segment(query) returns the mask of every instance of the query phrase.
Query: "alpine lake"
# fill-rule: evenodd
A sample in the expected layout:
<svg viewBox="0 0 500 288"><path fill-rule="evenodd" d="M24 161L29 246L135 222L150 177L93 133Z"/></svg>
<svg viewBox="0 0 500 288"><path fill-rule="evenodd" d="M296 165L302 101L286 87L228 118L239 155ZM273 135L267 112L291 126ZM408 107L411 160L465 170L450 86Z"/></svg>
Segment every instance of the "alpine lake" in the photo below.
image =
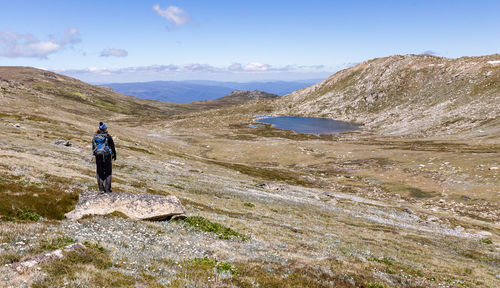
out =
<svg viewBox="0 0 500 288"><path fill-rule="evenodd" d="M264 124L270 124L272 128L290 130L299 133L314 134L318 135L337 134L345 132L355 131L362 125L360 124L353 123L323 118L306 117L284 116L276 116L270 117L265 116L254 119L255 124L249 126L253 128L264 126Z"/></svg>

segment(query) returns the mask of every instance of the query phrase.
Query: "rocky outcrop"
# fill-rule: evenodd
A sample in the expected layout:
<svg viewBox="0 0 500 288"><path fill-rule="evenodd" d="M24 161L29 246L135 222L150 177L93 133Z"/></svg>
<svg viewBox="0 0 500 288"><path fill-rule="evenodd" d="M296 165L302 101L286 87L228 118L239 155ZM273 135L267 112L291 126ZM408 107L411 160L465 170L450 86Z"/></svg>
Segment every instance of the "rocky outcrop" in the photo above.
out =
<svg viewBox="0 0 500 288"><path fill-rule="evenodd" d="M142 220L153 220L157 221L170 219L174 216L184 215L186 211L176 196L167 196L148 194L114 193L104 193L88 192L80 194L80 198L74 210L65 214L66 218L73 220L77 220L86 215L103 215L110 214L114 212L120 212L133 219Z"/></svg>
<svg viewBox="0 0 500 288"><path fill-rule="evenodd" d="M12 269L21 274L25 272L31 268L36 267L40 265L54 261L63 257L64 256L63 252L69 252L73 251L79 253L83 253L87 247L79 243L74 243L53 251L41 253L34 256L25 258L18 262L12 264Z"/></svg>

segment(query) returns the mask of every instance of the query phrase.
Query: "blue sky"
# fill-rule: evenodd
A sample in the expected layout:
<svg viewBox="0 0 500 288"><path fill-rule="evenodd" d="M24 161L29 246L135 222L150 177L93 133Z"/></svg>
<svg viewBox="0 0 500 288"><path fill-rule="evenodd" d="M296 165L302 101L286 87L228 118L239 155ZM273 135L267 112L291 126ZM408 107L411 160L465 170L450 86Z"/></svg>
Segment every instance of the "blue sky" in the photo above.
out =
<svg viewBox="0 0 500 288"><path fill-rule="evenodd" d="M339 69L373 58L399 54L429 53L445 57L473 56L500 53L500 1L423 0L419 1L322 1L318 0L300 1L285 0L221 1L90 1L0 0L0 65L32 66L53 70L90 82L126 82L135 81L201 79L226 81L289 80L326 77Z"/></svg>

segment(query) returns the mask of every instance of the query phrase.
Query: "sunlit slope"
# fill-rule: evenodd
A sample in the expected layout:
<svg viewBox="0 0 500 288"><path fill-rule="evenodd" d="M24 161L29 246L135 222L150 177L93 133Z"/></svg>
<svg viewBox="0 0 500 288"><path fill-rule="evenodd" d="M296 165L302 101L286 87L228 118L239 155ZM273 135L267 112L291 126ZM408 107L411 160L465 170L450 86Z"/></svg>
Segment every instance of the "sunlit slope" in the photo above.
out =
<svg viewBox="0 0 500 288"><path fill-rule="evenodd" d="M366 128L387 134L403 134L438 135L454 134L467 132L486 137L498 134L500 125L500 54L487 56L450 59L426 55L416 55L394 56L374 59L336 73L324 81L284 96L280 101L278 113L283 114L315 116L365 123Z"/></svg>
<svg viewBox="0 0 500 288"><path fill-rule="evenodd" d="M80 115L96 115L105 112L141 116L166 116L183 110L180 105L140 99L122 94L105 87L90 85L76 79L47 71L29 67L10 67L2 66L0 70L0 90L4 109L18 111L20 107L26 107L28 110L38 106L47 109L57 109L61 112L68 112Z"/></svg>

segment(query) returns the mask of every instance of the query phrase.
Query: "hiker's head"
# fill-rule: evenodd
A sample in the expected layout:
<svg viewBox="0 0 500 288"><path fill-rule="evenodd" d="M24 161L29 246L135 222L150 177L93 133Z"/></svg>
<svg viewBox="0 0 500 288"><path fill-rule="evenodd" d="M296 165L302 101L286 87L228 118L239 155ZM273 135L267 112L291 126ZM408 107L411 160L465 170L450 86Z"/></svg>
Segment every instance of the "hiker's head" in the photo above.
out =
<svg viewBox="0 0 500 288"><path fill-rule="evenodd" d="M99 122L99 130L105 132L107 131L107 125L103 122Z"/></svg>

